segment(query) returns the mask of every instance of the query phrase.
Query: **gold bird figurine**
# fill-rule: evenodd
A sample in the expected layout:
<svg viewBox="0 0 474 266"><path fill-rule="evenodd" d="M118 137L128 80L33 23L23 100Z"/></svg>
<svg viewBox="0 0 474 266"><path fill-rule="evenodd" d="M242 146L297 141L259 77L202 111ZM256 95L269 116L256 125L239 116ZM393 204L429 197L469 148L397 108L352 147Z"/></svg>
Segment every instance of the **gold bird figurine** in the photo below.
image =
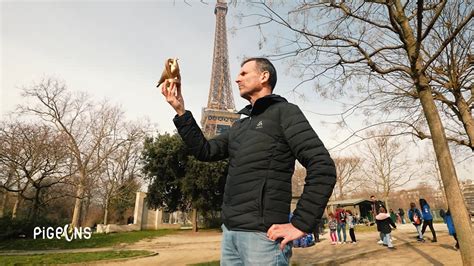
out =
<svg viewBox="0 0 474 266"><path fill-rule="evenodd" d="M173 79L177 81L179 88L180 81L181 81L179 65L178 64L178 58L168 58L165 62L165 68L163 71L157 86L158 87L167 79Z"/></svg>

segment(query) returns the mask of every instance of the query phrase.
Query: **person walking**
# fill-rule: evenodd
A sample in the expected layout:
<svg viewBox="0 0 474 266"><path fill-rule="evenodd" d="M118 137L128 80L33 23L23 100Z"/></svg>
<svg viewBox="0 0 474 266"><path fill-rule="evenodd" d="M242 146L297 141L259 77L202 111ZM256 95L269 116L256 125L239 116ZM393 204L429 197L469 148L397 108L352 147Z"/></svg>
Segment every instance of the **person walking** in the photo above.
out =
<svg viewBox="0 0 474 266"><path fill-rule="evenodd" d="M389 214L386 213L386 209L384 207L380 207L379 212L376 217L377 230L379 231L383 238L383 245L388 247L390 249L394 249L394 247L392 243L391 234L391 226L396 229L396 226L392 219L391 219Z"/></svg>
<svg viewBox="0 0 474 266"><path fill-rule="evenodd" d="M443 218L444 222L447 224L449 235L453 236L456 242L455 246L454 247L457 251L459 248L459 244L456 233L454 225L451 214L450 215L450 210L448 209Z"/></svg>
<svg viewBox="0 0 474 266"><path fill-rule="evenodd" d="M355 230L355 219L351 211L350 210L346 210L346 222L349 227L349 234L351 238L351 243L356 244L357 242L355 235L354 228Z"/></svg>
<svg viewBox="0 0 474 266"><path fill-rule="evenodd" d="M290 103L282 97L273 93L277 79L277 73L272 63L267 58L250 58L243 61L236 80L241 97L249 101L248 105L238 113L246 116L238 120L226 131L208 140L204 135L190 111L186 110L182 93L183 83L173 79L166 79L161 86L161 92L167 101L177 113L173 121L189 152L200 161L214 161L229 159L229 167L224 190L222 209L223 231L221 245L221 265L289 265L291 254L291 242L313 231L320 220L336 182L336 172L334 163L325 147L298 106ZM291 200L291 179L297 159L307 170L304 189L290 222L288 222Z"/></svg>
<svg viewBox="0 0 474 266"><path fill-rule="evenodd" d="M417 231L418 234L417 239L419 241L424 242L423 235L421 231L422 217L422 215L420 211L416 208L416 204L413 202L410 203L410 208L408 212L408 217L409 219L415 227Z"/></svg>
<svg viewBox="0 0 474 266"><path fill-rule="evenodd" d="M421 233L423 236L425 231L428 225L432 233L433 238L430 242L437 242L436 232L435 231L433 225L433 218L431 212L430 207L426 200L420 197L419 202L423 218L423 223Z"/></svg>

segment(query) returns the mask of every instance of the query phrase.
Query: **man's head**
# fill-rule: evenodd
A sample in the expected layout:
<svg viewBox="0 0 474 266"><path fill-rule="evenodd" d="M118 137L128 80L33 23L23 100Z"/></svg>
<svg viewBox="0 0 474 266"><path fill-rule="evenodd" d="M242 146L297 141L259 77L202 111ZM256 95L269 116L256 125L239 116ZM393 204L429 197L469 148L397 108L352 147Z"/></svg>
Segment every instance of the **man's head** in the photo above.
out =
<svg viewBox="0 0 474 266"><path fill-rule="evenodd" d="M371 201L374 201L372 202L376 201L376 197L373 195L370 196Z"/></svg>
<svg viewBox="0 0 474 266"><path fill-rule="evenodd" d="M413 202L410 203L410 208L413 209L416 207L416 204Z"/></svg>
<svg viewBox="0 0 474 266"><path fill-rule="evenodd" d="M250 100L256 96L262 96L272 93L277 81L277 74L275 69L272 63L268 59L264 58L248 58L242 62L240 71L237 77L236 82L238 84L241 97Z"/></svg>

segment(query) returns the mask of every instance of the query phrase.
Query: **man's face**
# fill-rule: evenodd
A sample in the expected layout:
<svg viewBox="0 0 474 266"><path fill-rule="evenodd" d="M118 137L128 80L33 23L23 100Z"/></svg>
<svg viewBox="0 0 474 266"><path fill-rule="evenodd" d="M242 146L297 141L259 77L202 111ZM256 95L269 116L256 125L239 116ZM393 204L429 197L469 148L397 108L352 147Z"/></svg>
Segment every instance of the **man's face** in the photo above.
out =
<svg viewBox="0 0 474 266"><path fill-rule="evenodd" d="M375 197L371 197L371 201L375 202L376 200L376 198Z"/></svg>
<svg viewBox="0 0 474 266"><path fill-rule="evenodd" d="M239 88L240 96L248 100L250 99L250 95L261 90L262 88L262 73L258 70L256 61L249 61L242 66L236 80Z"/></svg>

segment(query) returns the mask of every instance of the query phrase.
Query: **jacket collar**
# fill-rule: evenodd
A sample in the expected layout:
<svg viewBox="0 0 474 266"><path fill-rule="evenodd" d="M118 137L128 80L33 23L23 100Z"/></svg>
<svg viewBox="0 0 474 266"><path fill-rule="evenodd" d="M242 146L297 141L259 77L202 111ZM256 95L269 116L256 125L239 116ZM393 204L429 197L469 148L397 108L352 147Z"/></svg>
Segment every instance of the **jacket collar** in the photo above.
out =
<svg viewBox="0 0 474 266"><path fill-rule="evenodd" d="M269 106L277 102L286 102L288 101L284 98L278 95L274 94L270 94L256 100L254 107L250 104L246 106L241 110L237 113L249 116L250 116L259 114L266 110Z"/></svg>

